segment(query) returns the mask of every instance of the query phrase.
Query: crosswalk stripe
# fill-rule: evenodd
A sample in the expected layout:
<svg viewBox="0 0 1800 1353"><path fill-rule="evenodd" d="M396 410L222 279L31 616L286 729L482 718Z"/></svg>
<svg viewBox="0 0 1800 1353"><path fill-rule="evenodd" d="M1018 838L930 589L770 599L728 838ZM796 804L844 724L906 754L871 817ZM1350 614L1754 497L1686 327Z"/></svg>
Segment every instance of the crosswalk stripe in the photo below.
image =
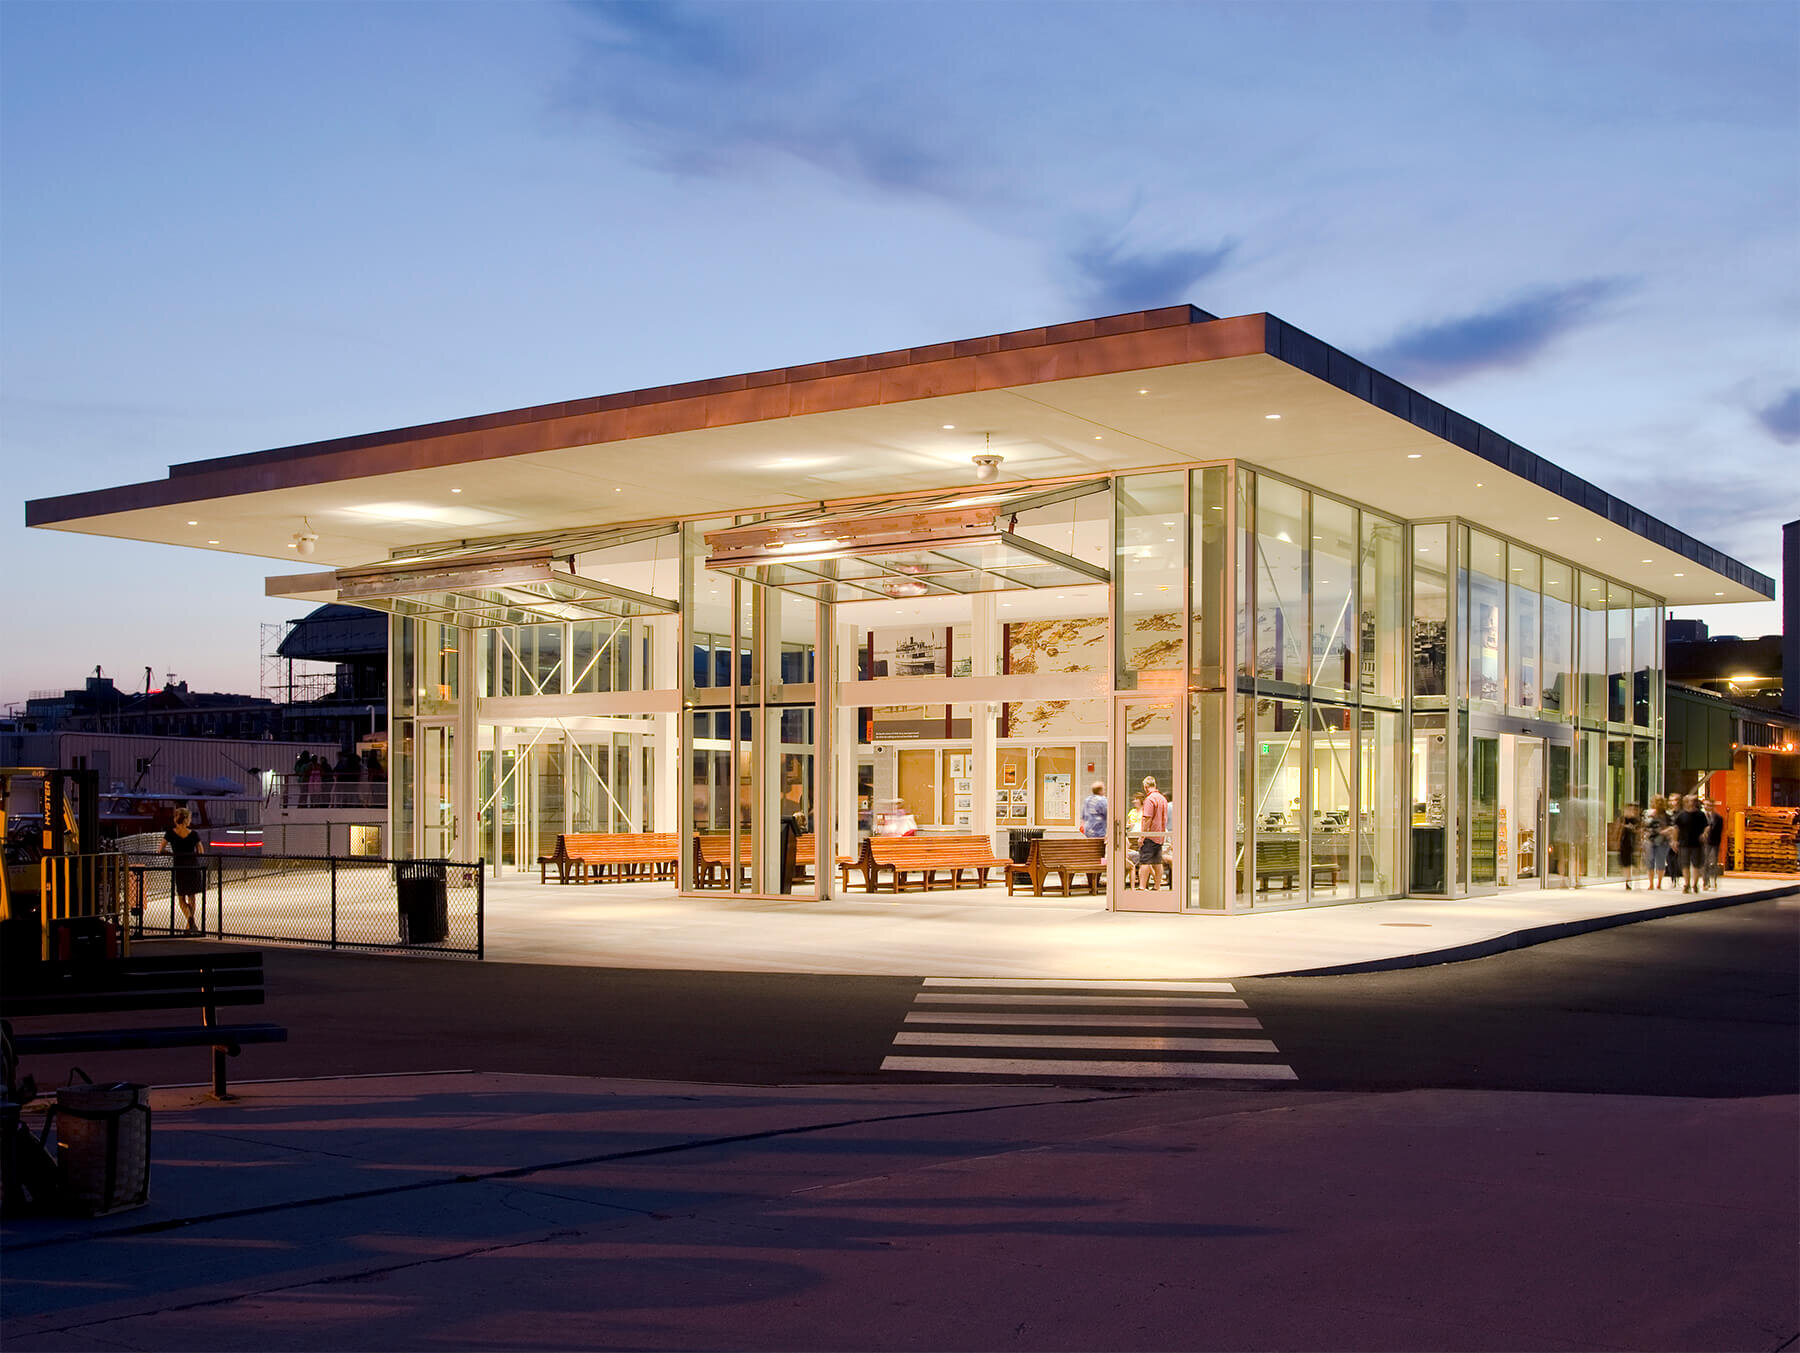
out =
<svg viewBox="0 0 1800 1353"><path fill-rule="evenodd" d="M895 1046L1008 1047L1103 1049L1141 1051L1178 1051L1274 1053L1278 1051L1274 1043L1261 1039L1173 1037L1147 1037L1083 1034L936 1033L917 1031L901 1031L894 1039Z"/></svg>
<svg viewBox="0 0 1800 1353"><path fill-rule="evenodd" d="M904 1023L942 1026L1003 1024L1013 1026L1174 1028L1239 1029L1261 1029L1259 1021L1253 1016L1214 1015L1190 1016L1149 1013L1139 1015L1070 1013L1066 1014L1034 1014L1010 1011L983 1013L914 1010L905 1015Z"/></svg>
<svg viewBox="0 0 1800 1353"><path fill-rule="evenodd" d="M1261 1027L1229 981L1139 982L1125 980L924 978L880 1066L883 1071L949 1075L1283 1082L1299 1079ZM1083 1055L1108 1052L1145 1054L1135 1058ZM1202 1060L1207 1053L1237 1060Z"/></svg>
<svg viewBox="0 0 1800 1353"><path fill-rule="evenodd" d="M967 1058L889 1055L880 1066L883 1071L918 1071L939 1073L1116 1077L1135 1079L1164 1078L1264 1080L1298 1080L1294 1072L1284 1064L1258 1063L1214 1063L1178 1061L1081 1060L988 1058Z"/></svg>
<svg viewBox="0 0 1800 1353"><path fill-rule="evenodd" d="M1246 1008L1244 1001L1233 997L1219 997L1064 995L1053 992L1034 993L978 993L922 991L915 995L915 1004L1027 1004L1037 1006L1077 1005L1140 1006L1171 1006L1211 1008Z"/></svg>
<svg viewBox="0 0 1800 1353"><path fill-rule="evenodd" d="M1023 988L1038 991L1057 989L1081 990L1094 989L1116 990L1122 993L1163 991L1233 993L1233 985L1227 981L1145 981L1130 979L1015 979L993 978L925 978L922 985L927 988Z"/></svg>

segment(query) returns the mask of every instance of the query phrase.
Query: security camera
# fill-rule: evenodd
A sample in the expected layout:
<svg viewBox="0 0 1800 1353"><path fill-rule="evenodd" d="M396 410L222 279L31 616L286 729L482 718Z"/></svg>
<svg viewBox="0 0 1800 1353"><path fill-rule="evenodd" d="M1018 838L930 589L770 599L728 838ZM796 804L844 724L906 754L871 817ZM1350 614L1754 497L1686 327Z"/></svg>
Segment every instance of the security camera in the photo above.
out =
<svg viewBox="0 0 1800 1353"><path fill-rule="evenodd" d="M1003 456L989 454L972 456L977 481L987 483L997 480Z"/></svg>
<svg viewBox="0 0 1800 1353"><path fill-rule="evenodd" d="M294 540L296 550L300 555L309 556L315 552L318 537L316 533L306 532L296 533Z"/></svg>

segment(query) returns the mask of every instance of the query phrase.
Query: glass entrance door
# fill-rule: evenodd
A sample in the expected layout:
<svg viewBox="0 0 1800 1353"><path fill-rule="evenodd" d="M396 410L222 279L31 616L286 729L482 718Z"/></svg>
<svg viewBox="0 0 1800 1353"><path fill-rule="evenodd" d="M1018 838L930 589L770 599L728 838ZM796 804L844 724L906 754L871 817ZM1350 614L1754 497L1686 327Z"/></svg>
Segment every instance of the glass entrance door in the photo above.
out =
<svg viewBox="0 0 1800 1353"><path fill-rule="evenodd" d="M1505 740L1512 743L1511 769L1511 793L1504 798L1510 805L1510 812L1503 824L1506 843L1502 883L1526 887L1542 886L1544 871L1545 742L1542 738L1522 736Z"/></svg>
<svg viewBox="0 0 1800 1353"><path fill-rule="evenodd" d="M455 729L451 724L421 721L419 727L420 747L417 764L419 783L418 795L419 857L426 859L455 859L459 823L454 810L454 780Z"/></svg>
<svg viewBox="0 0 1800 1353"><path fill-rule="evenodd" d="M1113 910L1180 911L1185 886L1181 830L1186 805L1172 802L1182 781L1175 734L1175 705L1171 698L1122 696L1114 703L1112 771L1109 788L1109 880Z"/></svg>
<svg viewBox="0 0 1800 1353"><path fill-rule="evenodd" d="M1570 809L1573 746L1550 743L1546 749L1548 783L1546 797L1548 851L1546 869L1546 887L1572 887L1577 877L1577 842L1579 825Z"/></svg>
<svg viewBox="0 0 1800 1353"><path fill-rule="evenodd" d="M1498 883L1501 847L1499 837L1500 803L1500 738L1478 734L1472 737L1469 764L1469 812L1470 884L1471 892L1491 892Z"/></svg>

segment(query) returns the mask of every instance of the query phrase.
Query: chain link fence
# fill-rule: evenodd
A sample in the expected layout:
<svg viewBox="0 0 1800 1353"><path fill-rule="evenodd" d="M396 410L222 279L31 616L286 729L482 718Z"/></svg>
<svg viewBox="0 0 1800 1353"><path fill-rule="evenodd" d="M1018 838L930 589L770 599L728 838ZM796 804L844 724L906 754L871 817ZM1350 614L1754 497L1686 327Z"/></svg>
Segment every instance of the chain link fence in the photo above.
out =
<svg viewBox="0 0 1800 1353"><path fill-rule="evenodd" d="M170 856L135 854L130 857L132 912L135 936L202 934L215 938L433 956L483 958L485 953L484 872L481 862L402 860L366 856L204 855L194 872L179 876ZM180 892L186 886L193 913L191 923Z"/></svg>

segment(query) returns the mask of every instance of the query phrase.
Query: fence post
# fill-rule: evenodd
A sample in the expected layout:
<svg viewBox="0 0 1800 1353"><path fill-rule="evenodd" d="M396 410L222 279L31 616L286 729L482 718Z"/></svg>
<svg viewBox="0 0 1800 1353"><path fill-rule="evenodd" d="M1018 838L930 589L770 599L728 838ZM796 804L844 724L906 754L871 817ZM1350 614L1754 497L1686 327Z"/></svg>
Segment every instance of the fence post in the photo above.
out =
<svg viewBox="0 0 1800 1353"><path fill-rule="evenodd" d="M478 857L475 873L476 885L476 909L477 937L476 956L479 961L485 959L485 860Z"/></svg>
<svg viewBox="0 0 1800 1353"><path fill-rule="evenodd" d="M329 859L330 893L330 913L331 935L330 948L336 950L338 941L338 899L337 876L337 856L331 855Z"/></svg>
<svg viewBox="0 0 1800 1353"><path fill-rule="evenodd" d="M215 852L215 879L217 891L216 922L216 937L222 940L223 936L223 857ZM203 892L202 897L203 913L201 919L201 928L204 932L206 919L204 914L205 896Z"/></svg>

